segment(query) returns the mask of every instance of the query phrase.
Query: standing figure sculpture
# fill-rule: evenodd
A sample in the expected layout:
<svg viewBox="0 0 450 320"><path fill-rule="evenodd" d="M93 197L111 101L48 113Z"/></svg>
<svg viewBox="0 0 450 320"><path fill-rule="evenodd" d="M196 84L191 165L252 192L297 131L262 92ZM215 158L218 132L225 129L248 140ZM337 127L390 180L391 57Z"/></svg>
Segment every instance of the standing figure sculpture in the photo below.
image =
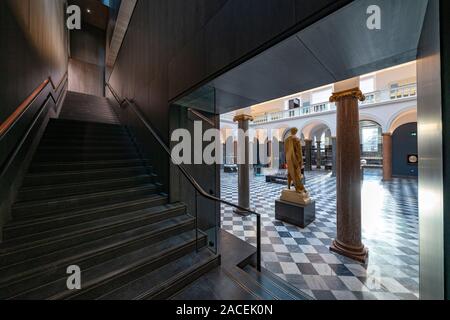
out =
<svg viewBox="0 0 450 320"><path fill-rule="evenodd" d="M282 192L281 200L303 204L308 204L312 202L307 191L302 181L302 176L303 158L301 142L297 136L298 130L297 128L293 128L290 133L292 134L285 140L285 149L286 159L288 171L288 189ZM295 192L290 189L293 184L295 188Z"/></svg>
<svg viewBox="0 0 450 320"><path fill-rule="evenodd" d="M305 188L302 182L302 178L303 156L302 149L300 140L297 136L298 130L297 128L292 128L290 132L291 134L285 141L285 150L288 172L288 189L292 189L291 188L293 182L296 192L305 192Z"/></svg>

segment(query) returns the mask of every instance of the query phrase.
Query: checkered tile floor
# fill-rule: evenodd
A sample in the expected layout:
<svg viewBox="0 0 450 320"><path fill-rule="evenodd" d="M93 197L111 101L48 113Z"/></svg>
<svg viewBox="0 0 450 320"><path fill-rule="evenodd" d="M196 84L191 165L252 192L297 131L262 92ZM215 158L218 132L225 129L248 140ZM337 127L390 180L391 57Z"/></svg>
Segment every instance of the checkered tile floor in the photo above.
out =
<svg viewBox="0 0 450 320"><path fill-rule="evenodd" d="M316 221L304 229L275 220L275 199L279 198L283 185L266 183L264 177L252 177L251 186L251 203L253 208L262 215L262 255L264 267L316 299L352 300L356 299L417 300L419 295L419 262L417 180L411 179L396 179L391 182L382 182L377 174L369 174L365 176L362 191L363 213L363 242L369 249L370 260L366 266L330 252L328 248L335 237L336 227L336 201L335 180L330 173L318 172L307 173L307 187L316 202ZM255 217L242 217L234 214L232 208L222 206L222 227L229 232L250 243L256 245ZM237 174L222 173L222 198L238 203Z"/></svg>

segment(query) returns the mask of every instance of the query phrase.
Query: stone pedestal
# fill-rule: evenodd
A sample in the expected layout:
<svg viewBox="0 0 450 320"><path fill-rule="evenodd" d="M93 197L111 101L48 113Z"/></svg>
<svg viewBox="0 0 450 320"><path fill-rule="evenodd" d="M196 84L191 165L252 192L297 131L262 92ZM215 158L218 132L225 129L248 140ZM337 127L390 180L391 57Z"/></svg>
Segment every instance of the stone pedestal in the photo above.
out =
<svg viewBox="0 0 450 320"><path fill-rule="evenodd" d="M305 163L304 165L305 171L312 171L312 140L306 139L305 140Z"/></svg>
<svg viewBox="0 0 450 320"><path fill-rule="evenodd" d="M249 175L250 177L249 156L249 139L248 135L245 135L245 138L243 150L240 151L243 152L243 161L238 161L238 202L239 206L250 209L250 182ZM247 134L249 127L249 121L253 121L253 117L249 115L239 115L234 118L234 122L238 122L238 128ZM242 215L249 215L248 212L235 209L235 213Z"/></svg>
<svg viewBox="0 0 450 320"><path fill-rule="evenodd" d="M301 228L305 228L306 227L315 220L315 203L316 202L312 201L308 204L304 205L288 202L281 200L276 200L275 207L275 216L277 220L283 221L297 226Z"/></svg>
<svg viewBox="0 0 450 320"><path fill-rule="evenodd" d="M282 191L282 196L281 194L280 200L284 201L298 204L302 205L306 205L312 202L312 200L307 192L304 192L300 193L295 191L295 190L286 189Z"/></svg>
<svg viewBox="0 0 450 320"><path fill-rule="evenodd" d="M383 181L391 181L392 179L392 135L389 133L383 133Z"/></svg>
<svg viewBox="0 0 450 320"><path fill-rule="evenodd" d="M330 250L360 262L365 263L368 256L368 251L362 243L361 208L361 181L360 158L359 109L358 100L364 101L364 97L359 88L356 88L335 93L330 99L331 102L335 102L337 107L337 125L336 176L337 200L337 236L330 248Z"/></svg>

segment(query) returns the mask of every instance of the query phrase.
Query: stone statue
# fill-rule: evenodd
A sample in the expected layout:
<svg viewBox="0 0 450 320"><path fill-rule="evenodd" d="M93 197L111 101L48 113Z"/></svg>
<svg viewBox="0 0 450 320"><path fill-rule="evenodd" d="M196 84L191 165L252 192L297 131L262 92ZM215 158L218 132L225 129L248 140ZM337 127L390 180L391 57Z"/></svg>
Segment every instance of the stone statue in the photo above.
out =
<svg viewBox="0 0 450 320"><path fill-rule="evenodd" d="M302 177L301 170L303 166L303 157L301 144L300 139L296 136L298 132L297 128L293 128L290 133L292 134L285 140L285 152L287 164L288 172L288 189L291 189L292 183L294 183L295 190L298 192L304 192L305 188L302 182Z"/></svg>
<svg viewBox="0 0 450 320"><path fill-rule="evenodd" d="M300 139L296 136L298 132L298 128L293 128L290 133L292 134L285 140L285 149L286 159L288 171L288 189L283 191L282 195L281 200L303 204L307 204L311 202L309 195L302 181L302 175L303 159L302 148ZM295 188L295 192L291 190L292 183Z"/></svg>

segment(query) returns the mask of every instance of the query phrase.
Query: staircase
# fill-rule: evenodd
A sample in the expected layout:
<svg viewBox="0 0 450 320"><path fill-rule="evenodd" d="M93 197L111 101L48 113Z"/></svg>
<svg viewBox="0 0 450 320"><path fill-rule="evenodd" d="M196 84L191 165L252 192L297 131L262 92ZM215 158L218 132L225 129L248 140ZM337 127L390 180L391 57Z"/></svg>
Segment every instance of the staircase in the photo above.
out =
<svg viewBox="0 0 450 320"><path fill-rule="evenodd" d="M219 264L219 257L206 248L207 237L200 232L196 240L195 219L189 215L183 203L168 203L167 195L161 193L161 186L147 159L142 158L125 128L119 125L117 119L111 112L105 117L105 103L98 109L92 109L93 99L69 93L61 114L65 119L52 119L48 125L12 209L13 220L4 228L4 238L0 248L0 299L162 299L170 297L205 273ZM80 267L82 290L67 290L67 268L73 265ZM87 106L84 100L91 104L89 121L80 121L81 110Z"/></svg>

